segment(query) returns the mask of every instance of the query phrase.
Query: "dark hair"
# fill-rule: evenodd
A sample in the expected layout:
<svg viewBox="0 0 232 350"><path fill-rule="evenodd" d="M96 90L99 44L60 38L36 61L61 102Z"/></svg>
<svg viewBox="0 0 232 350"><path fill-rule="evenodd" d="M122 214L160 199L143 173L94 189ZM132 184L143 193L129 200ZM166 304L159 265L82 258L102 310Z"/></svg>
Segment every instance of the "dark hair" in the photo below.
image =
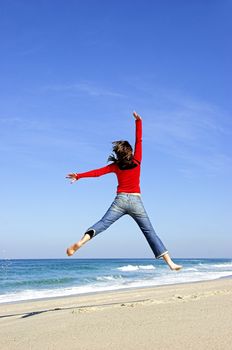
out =
<svg viewBox="0 0 232 350"><path fill-rule="evenodd" d="M133 150L129 142L127 141L119 140L121 141L116 141L112 142L113 146L113 150L114 154L111 154L108 159L108 161L112 161L118 165L120 169L129 169L133 168L138 165L133 162Z"/></svg>

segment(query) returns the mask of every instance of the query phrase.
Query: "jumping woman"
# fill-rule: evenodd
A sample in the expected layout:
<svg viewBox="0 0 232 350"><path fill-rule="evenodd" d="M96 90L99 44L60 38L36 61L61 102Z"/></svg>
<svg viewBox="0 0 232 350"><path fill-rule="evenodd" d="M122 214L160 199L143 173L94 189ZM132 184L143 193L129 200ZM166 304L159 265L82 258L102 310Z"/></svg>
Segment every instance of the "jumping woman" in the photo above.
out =
<svg viewBox="0 0 232 350"><path fill-rule="evenodd" d="M134 153L132 148L128 141L117 141L113 142L113 154L109 156L108 161L111 161L112 163L104 167L86 172L82 173L76 173L68 174L67 177L73 183L81 178L90 177L98 177L110 173L115 173L118 180L117 194L112 204L101 220L96 223L85 232L82 238L67 249L67 255L71 256L83 245L88 241L106 229L122 216L126 214L130 215L137 223L143 233L155 256L158 259L162 257L171 270L179 270L183 267L174 263L169 255L167 250L161 240L157 235L144 208L141 197L140 190L140 174L142 154L142 119L135 111L133 115L135 119L136 127L136 137Z"/></svg>

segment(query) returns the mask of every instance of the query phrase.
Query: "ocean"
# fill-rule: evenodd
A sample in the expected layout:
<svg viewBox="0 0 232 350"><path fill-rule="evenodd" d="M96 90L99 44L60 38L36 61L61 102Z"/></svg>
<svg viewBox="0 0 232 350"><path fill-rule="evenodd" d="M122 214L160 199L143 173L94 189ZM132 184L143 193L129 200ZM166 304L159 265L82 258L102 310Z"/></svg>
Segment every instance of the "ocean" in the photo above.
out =
<svg viewBox="0 0 232 350"><path fill-rule="evenodd" d="M148 259L67 259L8 260L8 259L0 260L0 303L15 302L28 300L77 295L105 291L109 291L142 287L147 287L211 280L226 277L232 277L232 259L173 259L177 263L183 265L183 269L178 272L172 272L162 260Z"/></svg>

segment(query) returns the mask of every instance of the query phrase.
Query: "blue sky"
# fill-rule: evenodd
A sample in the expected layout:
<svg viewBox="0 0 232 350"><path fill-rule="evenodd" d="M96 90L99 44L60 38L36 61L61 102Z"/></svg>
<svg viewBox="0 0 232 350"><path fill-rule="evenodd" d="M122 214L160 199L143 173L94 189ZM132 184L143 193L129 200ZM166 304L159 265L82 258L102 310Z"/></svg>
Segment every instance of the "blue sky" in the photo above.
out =
<svg viewBox="0 0 232 350"><path fill-rule="evenodd" d="M135 110L142 115L144 126L144 151L141 184L144 204L156 230L173 257L231 257L232 237L231 211L232 205L232 190L231 183L232 169L231 70L232 52L231 45L232 25L231 18L232 2L228 0L222 1L141 0L129 1L55 1L3 0L1 4L0 21L1 50L0 81L0 121L1 201L0 258L65 258L65 248L79 238L87 228L101 218L114 197L117 183L113 173L97 179L83 179L71 186L64 178L68 172L80 172L104 166L111 151L111 141L125 138L134 144L134 123L131 111ZM131 218L124 217L78 252L77 258L102 257L149 257L153 256L142 234Z"/></svg>

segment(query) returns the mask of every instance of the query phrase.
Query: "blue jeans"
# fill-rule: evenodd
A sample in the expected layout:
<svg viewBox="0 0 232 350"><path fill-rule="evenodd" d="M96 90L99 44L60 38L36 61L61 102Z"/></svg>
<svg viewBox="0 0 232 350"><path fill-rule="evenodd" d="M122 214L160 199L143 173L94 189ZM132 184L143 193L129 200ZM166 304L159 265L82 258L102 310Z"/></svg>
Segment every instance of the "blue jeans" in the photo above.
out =
<svg viewBox="0 0 232 350"><path fill-rule="evenodd" d="M159 258L168 252L164 245L160 239L157 235L153 227L145 210L140 196L132 194L126 193L118 193L113 202L108 210L102 218L102 219L89 228L85 233L89 234L91 238L95 236L101 232L105 230L117 220L121 217L126 214L130 215L136 222L139 226L152 250L154 254L157 259Z"/></svg>

